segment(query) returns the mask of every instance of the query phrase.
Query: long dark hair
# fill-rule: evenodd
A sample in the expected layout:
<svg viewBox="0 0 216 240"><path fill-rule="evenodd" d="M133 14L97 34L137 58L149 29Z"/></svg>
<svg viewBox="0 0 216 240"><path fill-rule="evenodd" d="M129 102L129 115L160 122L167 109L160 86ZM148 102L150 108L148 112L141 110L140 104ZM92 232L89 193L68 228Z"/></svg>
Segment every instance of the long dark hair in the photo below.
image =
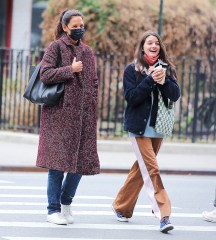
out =
<svg viewBox="0 0 216 240"><path fill-rule="evenodd" d="M165 46L162 41L160 37L156 32L152 31L146 31L141 37L137 45L134 56L136 68L139 70L137 71L143 72L141 71L145 68L149 69L149 65L147 61L144 56L143 46L145 42L147 37L151 36L155 36L158 39L160 46L159 58L170 66L170 69L168 69L167 74L171 74L172 76L176 78L176 74L175 67L172 62L168 59L168 57Z"/></svg>
<svg viewBox="0 0 216 240"><path fill-rule="evenodd" d="M64 32L63 28L62 27L62 23L66 25L68 25L72 17L76 16L80 16L83 20L83 15L80 11L73 9L67 9L65 10L60 14L59 21L56 27L55 32L55 38L58 39Z"/></svg>

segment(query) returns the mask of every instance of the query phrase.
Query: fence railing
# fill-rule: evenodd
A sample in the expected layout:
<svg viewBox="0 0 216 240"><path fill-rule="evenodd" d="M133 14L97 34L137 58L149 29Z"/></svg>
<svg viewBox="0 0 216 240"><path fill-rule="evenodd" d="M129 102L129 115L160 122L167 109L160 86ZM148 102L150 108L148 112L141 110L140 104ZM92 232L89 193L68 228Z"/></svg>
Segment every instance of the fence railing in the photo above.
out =
<svg viewBox="0 0 216 240"><path fill-rule="evenodd" d="M175 104L176 118L173 135L170 140L180 140L196 142L196 141L215 142L216 136L216 80L215 67L216 63L212 62L207 65L201 60L196 60L190 61L184 58L177 66L178 79L181 90L181 99ZM41 107L31 103L23 98L23 93L26 85L29 79L29 73L30 65L34 65L39 62L43 54L43 51L33 51L6 49L0 48L0 126L2 130L8 130L23 131L33 133L38 133L40 126L39 122ZM98 127L98 135L105 137L116 136L122 137L127 134L123 130L122 124L125 105L126 105L123 94L123 84L122 79L124 68L132 59L126 55L120 55L96 53L97 71L99 79Z"/></svg>

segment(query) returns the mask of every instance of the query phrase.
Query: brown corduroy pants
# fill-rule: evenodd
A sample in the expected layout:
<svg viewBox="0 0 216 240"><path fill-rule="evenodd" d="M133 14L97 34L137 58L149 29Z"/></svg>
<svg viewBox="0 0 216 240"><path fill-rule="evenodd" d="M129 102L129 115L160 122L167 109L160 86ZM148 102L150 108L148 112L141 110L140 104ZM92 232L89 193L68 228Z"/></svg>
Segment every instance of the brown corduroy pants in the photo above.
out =
<svg viewBox="0 0 216 240"><path fill-rule="evenodd" d="M141 190L144 184L149 198L151 203L152 209L154 213L159 219L165 216L170 216L171 212L171 206L170 201L162 182L159 169L156 158L156 156L160 148L163 139L161 138L133 137L135 138L131 138L132 143L137 159L133 165L123 186L120 190L113 204L114 209L125 217L130 218L132 217L134 208Z"/></svg>

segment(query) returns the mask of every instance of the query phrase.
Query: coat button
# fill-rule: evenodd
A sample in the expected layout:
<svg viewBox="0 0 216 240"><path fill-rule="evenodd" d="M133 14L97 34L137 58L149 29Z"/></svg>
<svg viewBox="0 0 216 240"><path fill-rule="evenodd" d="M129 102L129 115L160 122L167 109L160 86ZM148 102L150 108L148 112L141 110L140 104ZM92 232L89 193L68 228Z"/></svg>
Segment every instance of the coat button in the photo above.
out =
<svg viewBox="0 0 216 240"><path fill-rule="evenodd" d="M144 119L144 122L146 122L146 119Z"/></svg>
<svg viewBox="0 0 216 240"><path fill-rule="evenodd" d="M142 132L138 132L141 134L142 134Z"/></svg>

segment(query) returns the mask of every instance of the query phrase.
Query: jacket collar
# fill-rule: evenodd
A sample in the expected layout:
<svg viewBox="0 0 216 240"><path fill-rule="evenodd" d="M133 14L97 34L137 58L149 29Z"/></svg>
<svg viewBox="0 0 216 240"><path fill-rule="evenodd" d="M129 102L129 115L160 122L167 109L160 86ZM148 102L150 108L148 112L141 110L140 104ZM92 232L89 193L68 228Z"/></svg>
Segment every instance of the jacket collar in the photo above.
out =
<svg viewBox="0 0 216 240"><path fill-rule="evenodd" d="M78 44L76 45L72 44L71 40L70 39L66 33L63 33L61 37L60 36L60 40L62 40L66 45L74 47L78 47L78 46L82 45L80 40L79 42L78 40Z"/></svg>

